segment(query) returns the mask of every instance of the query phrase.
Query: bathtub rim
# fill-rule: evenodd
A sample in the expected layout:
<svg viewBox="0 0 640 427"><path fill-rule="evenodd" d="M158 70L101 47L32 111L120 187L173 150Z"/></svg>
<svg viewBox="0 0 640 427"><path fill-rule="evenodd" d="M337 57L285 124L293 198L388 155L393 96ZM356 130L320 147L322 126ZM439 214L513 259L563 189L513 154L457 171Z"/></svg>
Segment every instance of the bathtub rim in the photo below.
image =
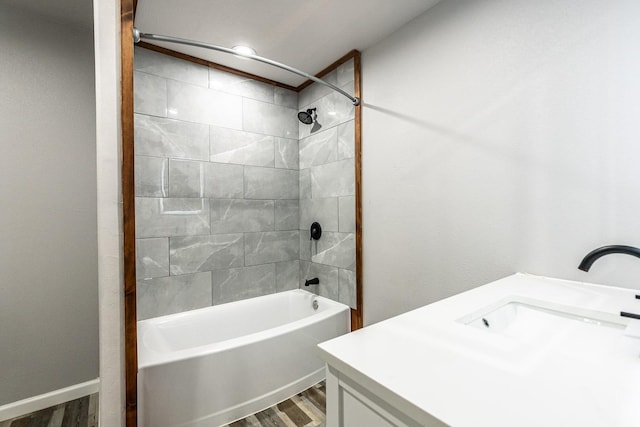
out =
<svg viewBox="0 0 640 427"><path fill-rule="evenodd" d="M348 329L351 330L350 315L350 307L344 304L302 289L294 289L274 294L270 294L222 304L141 320L137 322L138 341L137 345L138 351L138 371L179 361L188 360L224 351L241 346L262 341L298 330L315 323L321 322L346 310ZM320 304L325 304L329 307L324 310L291 322L271 328L218 342L206 344L185 349L170 351L158 351L144 345L145 330L153 328L159 323L163 323L173 319L192 316L205 311L228 304L234 304L276 295L282 295L289 293L295 293L304 294L318 300ZM144 351L140 350L144 347Z"/></svg>

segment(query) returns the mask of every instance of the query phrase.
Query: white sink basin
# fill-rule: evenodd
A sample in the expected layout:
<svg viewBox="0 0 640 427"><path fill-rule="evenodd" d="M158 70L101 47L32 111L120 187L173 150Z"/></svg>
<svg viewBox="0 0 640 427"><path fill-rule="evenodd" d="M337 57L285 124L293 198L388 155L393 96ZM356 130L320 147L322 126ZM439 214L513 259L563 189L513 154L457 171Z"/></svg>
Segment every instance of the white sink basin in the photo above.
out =
<svg viewBox="0 0 640 427"><path fill-rule="evenodd" d="M459 321L471 327L493 334L497 334L507 339L540 350L551 350L565 354L591 358L602 356L618 346L628 321L623 318L606 313L553 304L548 302L519 297L510 297L463 317Z"/></svg>
<svg viewBox="0 0 640 427"><path fill-rule="evenodd" d="M535 336L539 334L547 334L552 330L565 327L578 327L577 321L581 325L619 329L624 328L624 324L596 318L582 316L568 312L559 311L541 306L528 304L522 302L512 301L471 321L467 325L514 337L523 337Z"/></svg>

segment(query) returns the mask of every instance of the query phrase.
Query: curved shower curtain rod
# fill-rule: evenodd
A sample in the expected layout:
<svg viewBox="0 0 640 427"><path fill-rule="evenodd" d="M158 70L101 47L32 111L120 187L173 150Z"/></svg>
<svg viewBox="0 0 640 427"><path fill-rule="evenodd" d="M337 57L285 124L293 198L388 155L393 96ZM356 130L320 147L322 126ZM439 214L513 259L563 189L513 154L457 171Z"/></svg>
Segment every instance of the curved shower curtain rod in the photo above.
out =
<svg viewBox="0 0 640 427"><path fill-rule="evenodd" d="M240 54L232 49L216 45L195 41L168 36L140 32L137 28L133 29L134 42L137 43L143 39L153 40L192 46L228 53L271 65L285 70L301 76L330 88L350 99L354 106L360 105L360 99L349 94L340 88L319 78L297 69L270 59L254 55L246 55Z"/></svg>

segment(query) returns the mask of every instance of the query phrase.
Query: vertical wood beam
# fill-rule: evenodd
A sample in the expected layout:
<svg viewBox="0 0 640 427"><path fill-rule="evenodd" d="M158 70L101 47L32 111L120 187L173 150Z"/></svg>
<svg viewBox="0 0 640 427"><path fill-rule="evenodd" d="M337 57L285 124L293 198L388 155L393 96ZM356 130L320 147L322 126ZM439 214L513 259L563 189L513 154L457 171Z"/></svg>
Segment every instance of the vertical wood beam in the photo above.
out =
<svg viewBox="0 0 640 427"><path fill-rule="evenodd" d="M352 310L352 330L363 328L363 260L362 227L362 106L361 75L361 55L359 51L355 51L354 56L354 96L360 99L360 103L355 108L355 181L356 203L355 215L356 225L356 306L355 314Z"/></svg>
<svg viewBox="0 0 640 427"><path fill-rule="evenodd" d="M121 110L122 118L122 184L123 206L123 242L124 264L125 368L125 418L127 427L137 427L137 340L136 283L135 236L135 201L134 178L134 119L133 60L134 47L133 36L134 14L134 0L121 0L121 69L122 81L121 92L122 106Z"/></svg>

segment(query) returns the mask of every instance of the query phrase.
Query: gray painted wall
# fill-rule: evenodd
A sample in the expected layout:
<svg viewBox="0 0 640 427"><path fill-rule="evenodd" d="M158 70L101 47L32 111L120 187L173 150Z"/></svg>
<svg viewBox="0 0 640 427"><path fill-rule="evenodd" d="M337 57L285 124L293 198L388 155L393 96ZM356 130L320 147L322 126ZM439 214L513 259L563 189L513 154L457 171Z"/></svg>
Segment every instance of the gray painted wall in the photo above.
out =
<svg viewBox="0 0 640 427"><path fill-rule="evenodd" d="M96 212L95 107L93 41L91 31L63 25L0 5L0 144L2 151L0 158L0 229L1 233L0 254L0 343L0 405L98 378L98 326Z"/></svg>
<svg viewBox="0 0 640 427"><path fill-rule="evenodd" d="M626 256L611 256L598 261L588 274L575 269L584 254L597 246L614 243L640 245L640 198L637 193L640 180L640 58L638 54L640 3L633 0L610 2L601 0L489 1L444 1L375 46L363 52L363 154L364 320L369 324L519 271L640 289L640 261Z"/></svg>

